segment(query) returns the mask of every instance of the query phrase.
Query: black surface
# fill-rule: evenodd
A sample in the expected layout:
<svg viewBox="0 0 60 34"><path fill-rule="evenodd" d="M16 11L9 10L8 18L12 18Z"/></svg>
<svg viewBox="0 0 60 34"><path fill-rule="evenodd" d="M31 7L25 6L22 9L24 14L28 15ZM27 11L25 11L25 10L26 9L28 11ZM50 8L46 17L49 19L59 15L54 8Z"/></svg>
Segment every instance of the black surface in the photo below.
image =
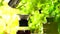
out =
<svg viewBox="0 0 60 34"><path fill-rule="evenodd" d="M19 22L19 26L28 26L28 20L24 19L21 19Z"/></svg>

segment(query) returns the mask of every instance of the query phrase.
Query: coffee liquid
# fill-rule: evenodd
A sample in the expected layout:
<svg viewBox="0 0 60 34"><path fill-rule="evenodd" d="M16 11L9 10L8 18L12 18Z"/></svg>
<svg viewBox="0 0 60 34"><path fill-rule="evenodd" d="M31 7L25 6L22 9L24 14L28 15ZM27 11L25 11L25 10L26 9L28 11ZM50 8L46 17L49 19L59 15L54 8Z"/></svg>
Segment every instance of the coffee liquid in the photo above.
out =
<svg viewBox="0 0 60 34"><path fill-rule="evenodd" d="M18 29L17 34L31 34L30 31L31 30L19 30Z"/></svg>

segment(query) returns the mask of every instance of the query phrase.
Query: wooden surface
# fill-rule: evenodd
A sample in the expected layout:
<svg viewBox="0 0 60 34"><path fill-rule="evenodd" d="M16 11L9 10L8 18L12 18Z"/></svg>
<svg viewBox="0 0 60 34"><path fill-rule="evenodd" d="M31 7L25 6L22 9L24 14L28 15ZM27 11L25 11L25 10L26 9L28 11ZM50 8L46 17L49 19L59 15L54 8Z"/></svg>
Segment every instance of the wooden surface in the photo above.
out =
<svg viewBox="0 0 60 34"><path fill-rule="evenodd" d="M58 24L54 22L50 23L47 23L43 25L44 29L44 34L59 34L58 31Z"/></svg>

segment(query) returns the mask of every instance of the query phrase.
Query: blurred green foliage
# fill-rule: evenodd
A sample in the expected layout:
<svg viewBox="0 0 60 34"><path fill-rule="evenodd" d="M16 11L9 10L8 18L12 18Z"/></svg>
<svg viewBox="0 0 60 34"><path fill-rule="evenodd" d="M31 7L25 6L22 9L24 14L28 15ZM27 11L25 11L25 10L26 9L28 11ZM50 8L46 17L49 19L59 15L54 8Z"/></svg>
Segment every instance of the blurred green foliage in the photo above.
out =
<svg viewBox="0 0 60 34"><path fill-rule="evenodd" d="M54 18L55 20L54 21L58 23L60 22L60 18L59 20L60 16L60 9L59 11L60 7L60 0L30 0L26 1L26 0L24 1L26 2L23 2L24 0L22 0L18 6L16 7L22 11L20 12L23 12L27 14L31 14L30 15L32 14L32 16L30 16L30 18L29 22L32 22L30 23L29 23L29 27L33 29L38 28L38 23L40 27L39 28L41 28L43 26L41 26L40 23L41 25L44 21L45 24L47 22L46 17L56 17ZM41 13L39 13L39 9L43 9L41 11ZM21 3L23 4L25 5L21 5ZM59 26L58 28L60 29Z"/></svg>

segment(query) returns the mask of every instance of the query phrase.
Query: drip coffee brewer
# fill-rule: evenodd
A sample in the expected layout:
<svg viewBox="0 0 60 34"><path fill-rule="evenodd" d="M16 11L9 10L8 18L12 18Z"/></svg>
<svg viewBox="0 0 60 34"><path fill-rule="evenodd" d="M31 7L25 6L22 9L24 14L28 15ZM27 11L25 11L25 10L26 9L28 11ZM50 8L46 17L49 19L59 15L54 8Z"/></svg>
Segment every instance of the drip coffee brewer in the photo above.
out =
<svg viewBox="0 0 60 34"><path fill-rule="evenodd" d="M28 21L29 15L19 15L19 19L20 17L19 22L19 31L18 29L17 34L30 34L30 31L28 27Z"/></svg>

